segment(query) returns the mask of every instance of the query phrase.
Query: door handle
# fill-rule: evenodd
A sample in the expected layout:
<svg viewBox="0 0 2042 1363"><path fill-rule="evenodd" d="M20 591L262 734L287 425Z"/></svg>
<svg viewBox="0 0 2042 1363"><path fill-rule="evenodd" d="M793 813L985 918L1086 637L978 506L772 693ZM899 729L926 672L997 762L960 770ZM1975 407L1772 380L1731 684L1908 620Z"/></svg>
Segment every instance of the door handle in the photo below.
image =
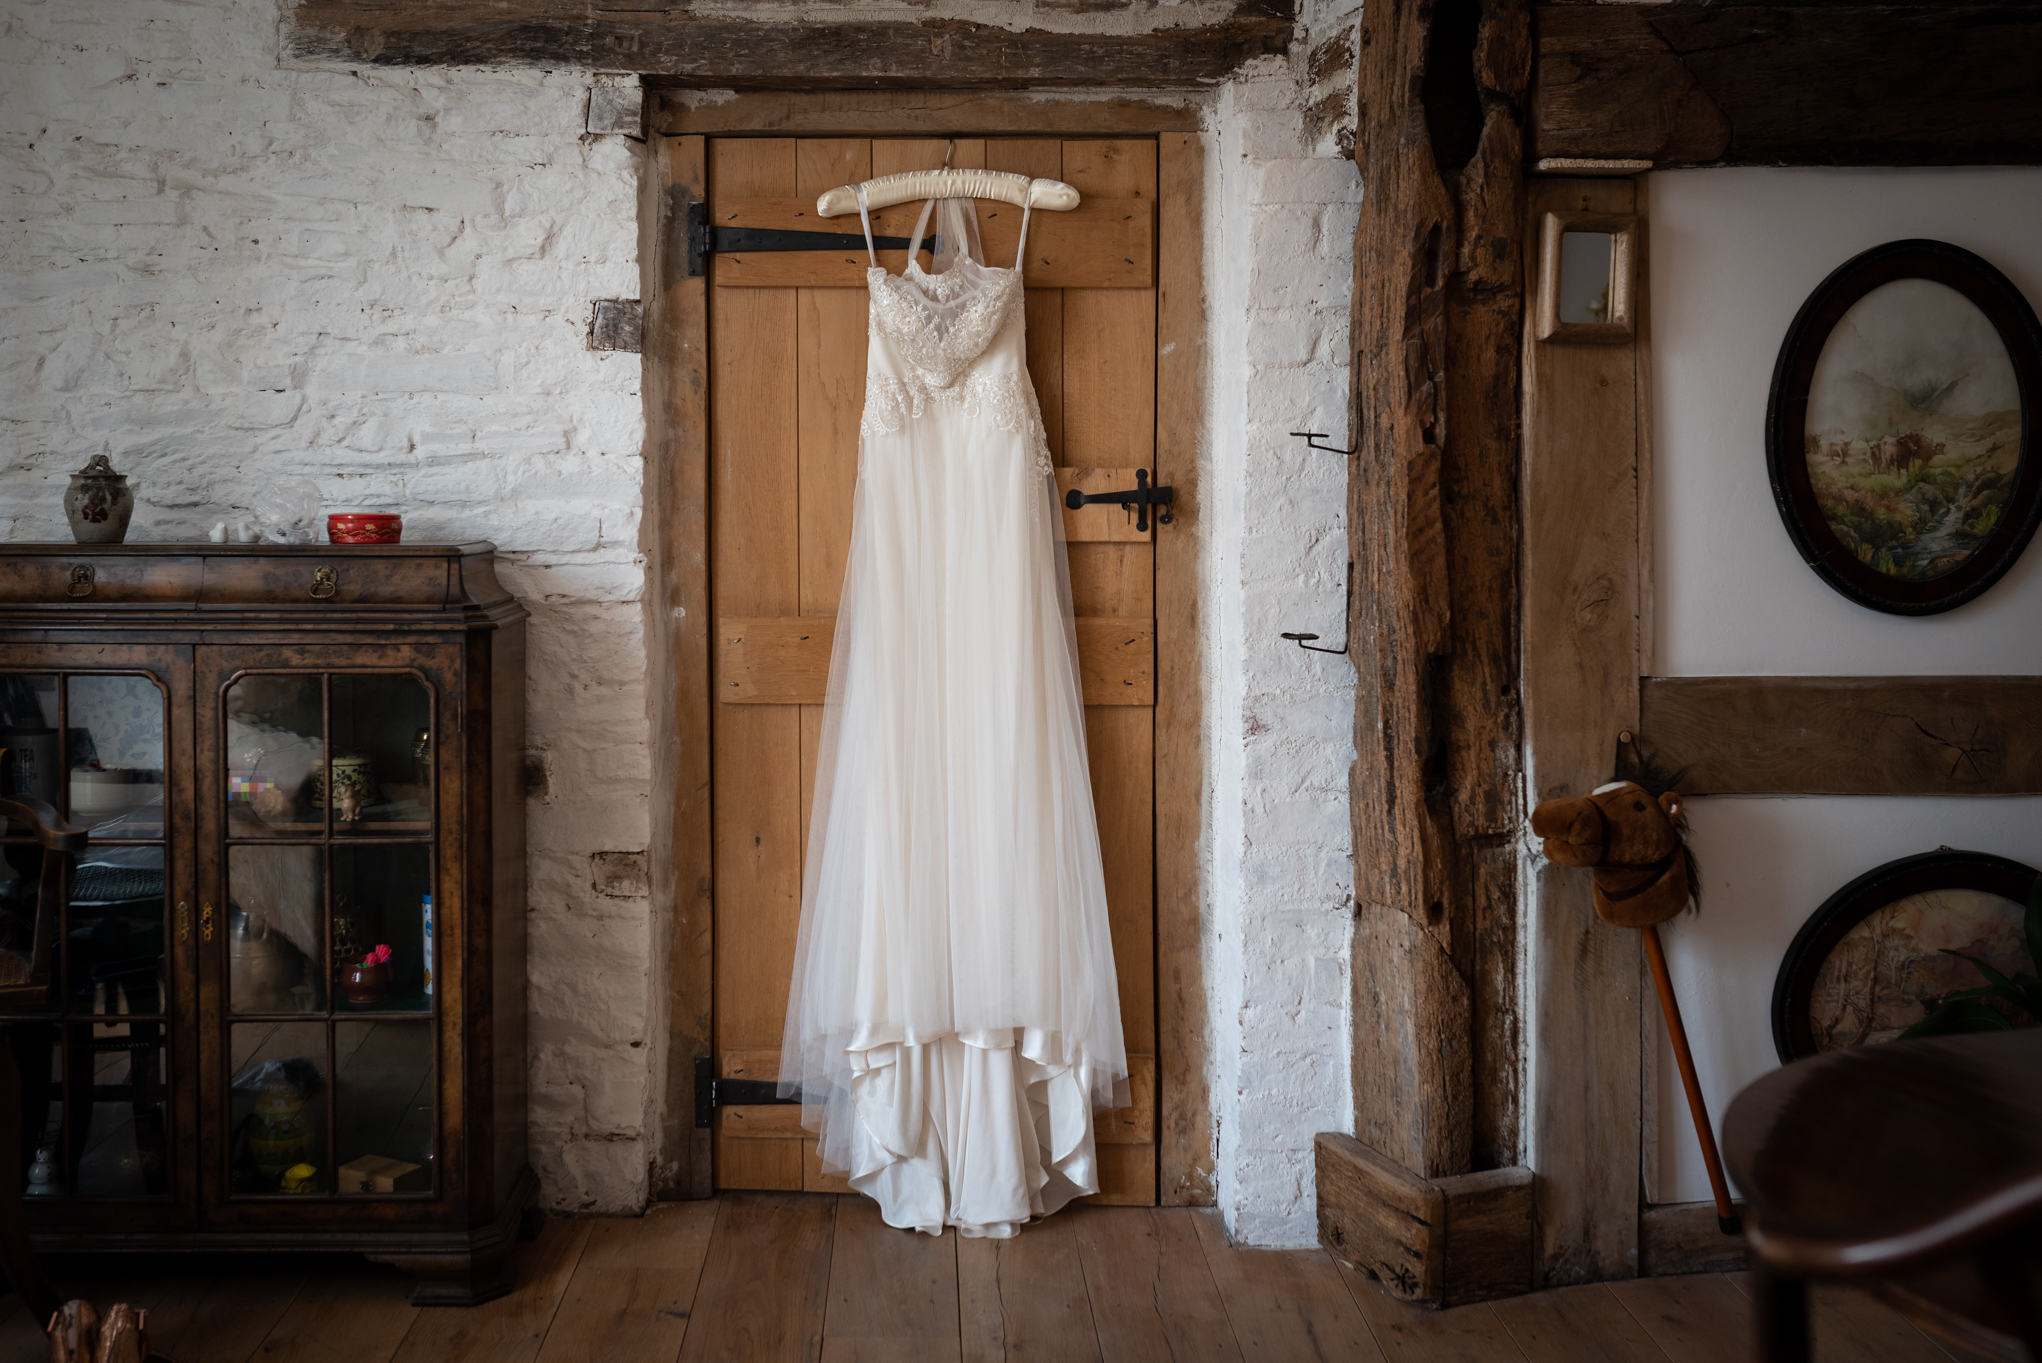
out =
<svg viewBox="0 0 2042 1363"><path fill-rule="evenodd" d="M180 900L176 907L176 938L179 943L183 944L189 942L191 926L189 902Z"/></svg>
<svg viewBox="0 0 2042 1363"><path fill-rule="evenodd" d="M202 942L210 942L214 935L215 911L214 906L207 904L202 907L200 919L200 934Z"/></svg>
<svg viewBox="0 0 2042 1363"><path fill-rule="evenodd" d="M1110 503L1135 511L1137 532L1146 532L1149 528L1149 509L1152 505L1161 508L1156 517L1157 524L1172 524L1172 516L1168 508L1174 500L1174 486L1150 486L1148 470L1136 469L1136 489L1088 494L1074 488L1065 495L1065 505L1072 510L1080 509L1088 504Z"/></svg>

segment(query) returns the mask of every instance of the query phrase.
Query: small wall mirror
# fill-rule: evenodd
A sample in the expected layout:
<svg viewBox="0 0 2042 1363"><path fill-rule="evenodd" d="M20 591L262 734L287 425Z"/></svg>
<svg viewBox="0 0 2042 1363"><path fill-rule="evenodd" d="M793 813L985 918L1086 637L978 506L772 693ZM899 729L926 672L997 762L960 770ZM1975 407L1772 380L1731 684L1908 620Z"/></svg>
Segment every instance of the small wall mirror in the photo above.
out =
<svg viewBox="0 0 2042 1363"><path fill-rule="evenodd" d="M1608 232L1565 231L1561 237L1557 319L1564 323L1607 323L1610 319L1615 236Z"/></svg>
<svg viewBox="0 0 2042 1363"><path fill-rule="evenodd" d="M1633 336L1634 243L1638 220L1633 215L1578 212L1545 214L1541 225L1536 334L1540 340L1564 343L1627 343Z"/></svg>

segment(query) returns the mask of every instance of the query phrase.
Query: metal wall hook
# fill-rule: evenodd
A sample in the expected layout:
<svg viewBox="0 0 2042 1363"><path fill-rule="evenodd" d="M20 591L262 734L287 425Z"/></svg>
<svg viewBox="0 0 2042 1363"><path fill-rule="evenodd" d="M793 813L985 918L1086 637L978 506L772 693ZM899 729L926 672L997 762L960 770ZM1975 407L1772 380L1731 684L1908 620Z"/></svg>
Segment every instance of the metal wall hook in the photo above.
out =
<svg viewBox="0 0 2042 1363"><path fill-rule="evenodd" d="M1284 632L1280 637L1297 643L1301 649L1329 654L1344 655L1348 653L1351 642L1351 637L1344 640L1339 649L1316 647L1312 642L1322 637L1315 633ZM1347 563L1346 578L1345 603L1343 618L1347 622L1347 629L1351 634L1351 621L1353 578L1353 561Z"/></svg>
<svg viewBox="0 0 2042 1363"><path fill-rule="evenodd" d="M1293 437L1306 438L1310 449L1351 457L1358 451L1358 446L1351 449L1343 449L1319 442L1327 438L1327 433L1298 431L1289 433Z"/></svg>

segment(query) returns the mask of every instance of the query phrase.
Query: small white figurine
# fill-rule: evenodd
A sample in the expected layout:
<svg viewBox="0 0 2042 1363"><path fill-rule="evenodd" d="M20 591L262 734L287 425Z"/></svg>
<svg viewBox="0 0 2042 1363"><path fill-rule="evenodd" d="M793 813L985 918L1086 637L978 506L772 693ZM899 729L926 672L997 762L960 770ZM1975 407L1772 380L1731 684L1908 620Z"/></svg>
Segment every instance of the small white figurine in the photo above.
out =
<svg viewBox="0 0 2042 1363"><path fill-rule="evenodd" d="M227 525L225 521L217 522L208 534L209 541L215 543L227 543Z"/></svg>
<svg viewBox="0 0 2042 1363"><path fill-rule="evenodd" d="M58 1194L55 1163L48 1148L38 1148L28 1172L28 1184L24 1192L31 1196L46 1196Z"/></svg>

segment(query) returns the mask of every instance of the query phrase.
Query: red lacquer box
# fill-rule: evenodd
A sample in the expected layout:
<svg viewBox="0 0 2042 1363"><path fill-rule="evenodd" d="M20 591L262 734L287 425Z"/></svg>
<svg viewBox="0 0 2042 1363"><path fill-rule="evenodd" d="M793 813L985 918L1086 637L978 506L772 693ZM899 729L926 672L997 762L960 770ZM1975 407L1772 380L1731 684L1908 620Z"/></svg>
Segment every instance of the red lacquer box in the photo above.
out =
<svg viewBox="0 0 2042 1363"><path fill-rule="evenodd" d="M327 516L328 541L335 544L395 544L401 541L402 517L395 513L340 513Z"/></svg>

